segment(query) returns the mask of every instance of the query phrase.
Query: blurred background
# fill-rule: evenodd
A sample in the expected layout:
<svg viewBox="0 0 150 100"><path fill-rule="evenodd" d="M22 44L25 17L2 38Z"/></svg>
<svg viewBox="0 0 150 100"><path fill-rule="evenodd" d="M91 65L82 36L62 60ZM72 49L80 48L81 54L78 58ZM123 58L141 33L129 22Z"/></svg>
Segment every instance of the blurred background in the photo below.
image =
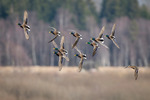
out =
<svg viewBox="0 0 150 100"><path fill-rule="evenodd" d="M0 0L0 100L150 100L150 85L149 87L150 79L150 70L148 66L150 66L150 4L150 0ZM50 26L58 29L65 38L65 47L68 51L69 62L64 60L63 65L64 65L62 71L58 71L58 58L53 53L53 47L52 43L48 43L54 36L48 32L51 31ZM105 44L111 49L107 49L102 46L98 49L96 55L92 58L92 47L86 44L90 38L98 36L102 27L105 26L104 35L111 33L111 30L114 23L116 23L116 32L115 34L117 42L121 49L119 49L109 40L105 36L104 38ZM77 46L81 51L87 55L87 59L84 63L82 72L79 74L78 69L79 58L73 56L78 52L71 47L75 40L73 36L69 34L70 30L75 30L81 34L83 39L78 42ZM22 29L17 24L23 22L23 14L26 9L28 13L28 24L31 28L29 35L31 39L26 40ZM122 67L128 65L135 65L139 67L139 73L138 80L134 80L134 70L127 68ZM55 42L59 45L61 37L58 37ZM89 69L87 71L83 69Z"/></svg>
<svg viewBox="0 0 150 100"><path fill-rule="evenodd" d="M77 46L81 51L87 54L88 59L84 64L93 64L93 62L95 66L125 66L129 65L144 66L150 66L150 44L150 27L150 1L148 0L85 0L44 0L46 1L38 0L33 1L29 0L0 0L0 66L7 66L11 65L16 66L27 66L36 65L57 66L57 61L58 57L55 57L53 53L53 45L47 42L54 37L54 36L48 32L51 30L49 26L55 27L57 29L65 36L65 48L69 51L68 56L71 60L68 62L64 62L64 65L69 66L75 66L78 62L78 58L73 55L77 53L75 49L71 50L71 47L75 40L75 38L69 34L70 30L75 30L83 35L83 40L81 40ZM103 25L106 27L104 35L109 34L114 23L116 23L116 39L121 49L117 49L115 45L111 41L104 37L105 43L111 49L107 50L102 45L98 50L96 55L92 58L92 47L86 44L91 37L97 37ZM23 16L24 10L28 10L28 23L31 28L30 36L30 40L28 41L25 39L23 31L20 27L16 24L23 21ZM56 39L58 45L60 41L60 37Z"/></svg>

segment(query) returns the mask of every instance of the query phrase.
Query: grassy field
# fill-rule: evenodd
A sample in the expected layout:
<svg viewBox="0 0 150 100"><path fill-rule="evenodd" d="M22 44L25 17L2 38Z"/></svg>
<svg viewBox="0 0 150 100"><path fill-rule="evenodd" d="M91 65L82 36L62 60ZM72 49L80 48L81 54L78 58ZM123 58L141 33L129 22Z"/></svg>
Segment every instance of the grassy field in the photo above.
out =
<svg viewBox="0 0 150 100"><path fill-rule="evenodd" d="M61 72L59 72L57 67L40 67L36 66L38 67L0 67L0 100L150 100L150 69L148 68L139 68L139 75L138 80L134 80L133 72L135 72L131 69L125 69L122 67L100 67L96 70L92 70L88 71L83 70L81 73L77 72L77 67L67 68L69 67L64 67Z"/></svg>

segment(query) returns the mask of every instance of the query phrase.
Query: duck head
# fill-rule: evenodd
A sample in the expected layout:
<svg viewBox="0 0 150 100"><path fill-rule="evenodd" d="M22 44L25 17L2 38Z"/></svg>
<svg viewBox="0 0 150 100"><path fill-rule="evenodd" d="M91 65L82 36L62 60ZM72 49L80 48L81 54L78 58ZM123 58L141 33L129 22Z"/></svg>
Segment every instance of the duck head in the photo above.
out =
<svg viewBox="0 0 150 100"><path fill-rule="evenodd" d="M104 35L108 38L109 38L109 35Z"/></svg>
<svg viewBox="0 0 150 100"><path fill-rule="evenodd" d="M79 58L79 54L75 54L74 56L78 56Z"/></svg>
<svg viewBox="0 0 150 100"><path fill-rule="evenodd" d="M95 38L92 38L90 39L95 41Z"/></svg>
<svg viewBox="0 0 150 100"><path fill-rule="evenodd" d="M91 42L86 42L86 44L91 44Z"/></svg>
<svg viewBox="0 0 150 100"><path fill-rule="evenodd" d="M73 32L68 33L74 35L74 32Z"/></svg>
<svg viewBox="0 0 150 100"><path fill-rule="evenodd" d="M18 23L19 26L21 26L21 23Z"/></svg>
<svg viewBox="0 0 150 100"><path fill-rule="evenodd" d="M55 50L60 50L57 48L52 48Z"/></svg>
<svg viewBox="0 0 150 100"><path fill-rule="evenodd" d="M48 32L54 34L54 31L50 31Z"/></svg>
<svg viewBox="0 0 150 100"><path fill-rule="evenodd" d="M22 27L21 23L18 23L19 26Z"/></svg>
<svg viewBox="0 0 150 100"><path fill-rule="evenodd" d="M59 52L52 52L55 54L58 56L59 56L58 53Z"/></svg>
<svg viewBox="0 0 150 100"><path fill-rule="evenodd" d="M55 54L57 54L57 52L52 52Z"/></svg>

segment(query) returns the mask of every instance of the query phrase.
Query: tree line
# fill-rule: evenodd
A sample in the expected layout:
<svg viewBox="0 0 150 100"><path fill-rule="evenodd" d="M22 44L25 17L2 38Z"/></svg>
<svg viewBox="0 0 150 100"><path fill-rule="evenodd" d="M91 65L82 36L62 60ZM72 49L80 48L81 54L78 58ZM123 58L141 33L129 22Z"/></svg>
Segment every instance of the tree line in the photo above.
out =
<svg viewBox="0 0 150 100"><path fill-rule="evenodd" d="M73 43L74 38L69 35L68 29L73 29L82 34L83 38L78 45L79 49L88 55L88 60L84 62L86 65L91 64L91 66L98 65L104 66L108 66L129 65L127 64L142 66L148 66L150 61L149 46L150 41L149 40L150 35L149 34L150 30L149 27L150 23L149 18L149 11L146 6L139 6L137 0L133 2L135 0L103 0L102 5L101 12L97 12L93 0L43 0L45 1L39 0L1 0L0 3L0 65L20 65L18 66L27 65L57 65L57 60L58 58L54 56L53 51L53 45L46 43L53 37L49 33L50 29L49 26L53 26L63 33L60 33L65 36L65 47L68 51L70 62L65 62L64 66L65 65L73 66L78 64L78 59L72 55L78 52L71 50L71 46ZM116 49L111 42L104 38L105 44L111 49L107 50L101 47L98 51L96 56L93 59L91 55L90 57L92 51L91 47L84 44L92 37L97 37L99 33L102 26L106 26L104 34L109 34L114 23L116 23L116 34L117 42L120 46L121 50ZM16 24L22 20L24 10L27 10L29 14L29 24L31 27L30 37L29 42L25 40L23 32ZM55 43L59 44L59 38ZM121 7L124 7L124 10L121 10ZM127 11L127 6L129 7Z"/></svg>
<svg viewBox="0 0 150 100"><path fill-rule="evenodd" d="M117 18L124 16L127 16L132 19L136 18L141 17L145 19L150 19L150 14L146 6L144 5L139 7L138 0L103 0L102 5L101 11L99 12L96 11L96 8L93 1L91 0L48 0L40 1L42 0L33 0L35 1L27 0L1 0L0 3L0 18L6 18L9 16L13 13L17 14L18 16L22 16L22 13L25 9L29 11L36 12L39 19L43 20L48 23L50 23L50 22L55 24L54 20L57 15L57 10L60 8L68 9L73 15L72 20L72 22L77 28L83 30L81 29L86 30L86 16L94 16L95 20L99 23L102 18L106 18L108 22L116 20L114 19Z"/></svg>

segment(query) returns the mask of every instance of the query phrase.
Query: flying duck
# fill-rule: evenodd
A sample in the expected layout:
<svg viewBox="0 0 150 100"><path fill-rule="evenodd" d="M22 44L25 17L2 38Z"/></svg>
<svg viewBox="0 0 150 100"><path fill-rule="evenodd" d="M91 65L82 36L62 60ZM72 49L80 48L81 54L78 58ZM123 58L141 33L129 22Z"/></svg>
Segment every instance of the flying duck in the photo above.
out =
<svg viewBox="0 0 150 100"><path fill-rule="evenodd" d="M138 67L134 66L128 66L124 68L131 68L135 70L134 75L136 81L138 77Z"/></svg>
<svg viewBox="0 0 150 100"><path fill-rule="evenodd" d="M25 36L28 41L29 37L28 32L30 31L30 27L31 26L27 25L28 18L28 14L27 11L24 11L24 13L23 24L19 23L18 24L24 31Z"/></svg>
<svg viewBox="0 0 150 100"><path fill-rule="evenodd" d="M116 25L115 23L112 28L111 34L110 35L106 35L107 38L113 41L113 43L118 47L116 48L121 48L119 46L115 41L115 35L114 37L115 33L115 29Z"/></svg>
<svg viewBox="0 0 150 100"><path fill-rule="evenodd" d="M99 43L106 48L109 49L104 43L104 38L102 37L105 29L105 26L103 26L100 32L98 37L96 38L92 38L90 39L98 43Z"/></svg>
<svg viewBox="0 0 150 100"><path fill-rule="evenodd" d="M73 55L76 56L80 58L79 67L78 66L79 69L79 73L82 69L83 62L86 58L87 60L86 55L86 54L81 53L81 52L75 45L75 49L80 53L78 54Z"/></svg>
<svg viewBox="0 0 150 100"><path fill-rule="evenodd" d="M56 36L51 40L47 43L49 43L56 39L59 35L60 37L60 32L55 29L57 28L51 27L50 28L54 29L48 32L52 34Z"/></svg>
<svg viewBox="0 0 150 100"><path fill-rule="evenodd" d="M79 39L83 39L80 37L83 35L81 35L77 32L73 30L68 34L72 34L75 38L76 36L76 39L73 45L72 44L72 49L76 46L79 40Z"/></svg>

